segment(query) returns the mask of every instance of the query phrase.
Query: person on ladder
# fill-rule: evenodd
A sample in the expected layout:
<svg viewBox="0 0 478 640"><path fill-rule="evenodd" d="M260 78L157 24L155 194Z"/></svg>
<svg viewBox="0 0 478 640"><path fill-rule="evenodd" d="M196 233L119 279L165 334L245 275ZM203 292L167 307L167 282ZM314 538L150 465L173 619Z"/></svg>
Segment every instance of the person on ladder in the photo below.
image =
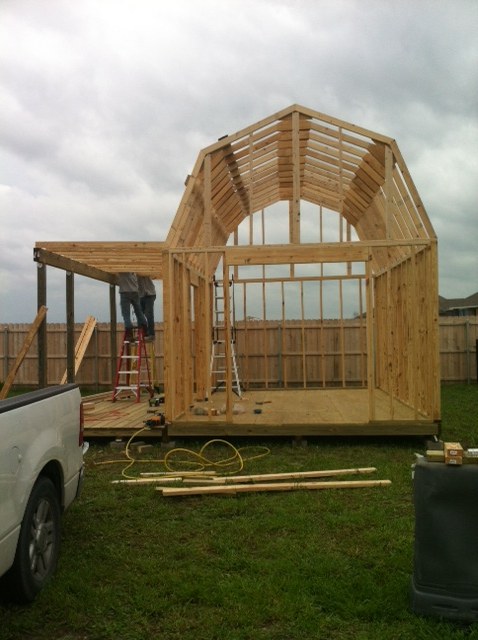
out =
<svg viewBox="0 0 478 640"><path fill-rule="evenodd" d="M155 286L151 278L147 276L137 275L140 303L142 311L146 318L148 327L145 336L145 342L154 342L155 336L154 305L156 297L156 291Z"/></svg>
<svg viewBox="0 0 478 640"><path fill-rule="evenodd" d="M137 277L135 273L131 272L121 272L117 274L120 297L120 307L123 318L125 329L125 340L134 341L133 325L131 317L131 308L132 306L138 323L138 329L141 329L145 335L149 326L141 308Z"/></svg>

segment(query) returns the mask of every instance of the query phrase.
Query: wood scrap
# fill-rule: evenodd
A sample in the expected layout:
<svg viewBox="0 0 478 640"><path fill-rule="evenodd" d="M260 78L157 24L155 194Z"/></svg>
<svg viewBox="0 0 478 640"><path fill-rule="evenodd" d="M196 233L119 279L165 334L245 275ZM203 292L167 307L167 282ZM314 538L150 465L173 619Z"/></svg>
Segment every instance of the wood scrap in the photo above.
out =
<svg viewBox="0 0 478 640"><path fill-rule="evenodd" d="M143 444L137 448L138 453L142 453L146 452L154 450L153 449L153 445L149 444Z"/></svg>
<svg viewBox="0 0 478 640"><path fill-rule="evenodd" d="M75 358L74 371L76 376L78 371L95 328L96 324L96 319L92 316L88 316L83 327L79 338L75 348ZM59 384L65 384L67 381L67 371L66 369Z"/></svg>
<svg viewBox="0 0 478 640"><path fill-rule="evenodd" d="M39 309L36 318L31 326L20 351L13 366L8 375L0 392L0 399L6 399L18 371L27 353L31 346L40 326L46 317L47 307L43 305Z"/></svg>

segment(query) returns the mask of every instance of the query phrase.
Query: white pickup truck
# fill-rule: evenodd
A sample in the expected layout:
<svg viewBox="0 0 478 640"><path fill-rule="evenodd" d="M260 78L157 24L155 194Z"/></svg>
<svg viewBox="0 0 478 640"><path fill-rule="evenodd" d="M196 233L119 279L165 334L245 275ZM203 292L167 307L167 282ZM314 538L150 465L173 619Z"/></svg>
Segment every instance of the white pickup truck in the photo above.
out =
<svg viewBox="0 0 478 640"><path fill-rule="evenodd" d="M57 566L60 544L61 512L71 504L81 491L84 470L83 457L83 420L81 396L77 384L67 384L38 390L0 401L0 588L13 600L22 603L31 602L52 576Z"/></svg>

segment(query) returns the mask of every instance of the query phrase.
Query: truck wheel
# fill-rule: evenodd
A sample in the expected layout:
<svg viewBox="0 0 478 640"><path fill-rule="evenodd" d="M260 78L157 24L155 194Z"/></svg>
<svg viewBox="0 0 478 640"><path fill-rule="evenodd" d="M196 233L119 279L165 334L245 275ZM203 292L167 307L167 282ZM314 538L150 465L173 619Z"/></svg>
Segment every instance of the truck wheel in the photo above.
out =
<svg viewBox="0 0 478 640"><path fill-rule="evenodd" d="M7 575L8 584L10 588L10 598L19 603L31 602L52 576L57 566L60 548L60 519L61 515L58 495L51 480L45 477L40 477L33 488L27 505L21 527L14 563Z"/></svg>

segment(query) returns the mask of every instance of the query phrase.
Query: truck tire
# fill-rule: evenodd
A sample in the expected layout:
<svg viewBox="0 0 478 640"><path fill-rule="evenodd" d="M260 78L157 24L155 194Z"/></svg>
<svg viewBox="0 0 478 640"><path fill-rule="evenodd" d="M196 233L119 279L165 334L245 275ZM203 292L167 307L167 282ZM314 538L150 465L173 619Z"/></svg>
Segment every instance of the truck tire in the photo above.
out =
<svg viewBox="0 0 478 640"><path fill-rule="evenodd" d="M40 476L33 488L25 512L21 527L14 563L6 576L9 589L9 597L16 603L30 603L44 587L54 573L58 563L60 547L60 539L61 513L58 495L53 483L48 477Z"/></svg>

